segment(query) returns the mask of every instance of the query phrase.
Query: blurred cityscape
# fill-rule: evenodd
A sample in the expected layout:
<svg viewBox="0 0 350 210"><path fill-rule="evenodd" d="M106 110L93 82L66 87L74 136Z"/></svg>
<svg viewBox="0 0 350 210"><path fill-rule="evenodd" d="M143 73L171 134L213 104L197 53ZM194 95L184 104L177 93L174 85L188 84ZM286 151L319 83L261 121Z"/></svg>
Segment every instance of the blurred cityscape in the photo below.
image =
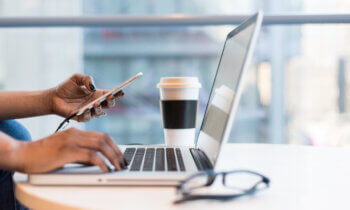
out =
<svg viewBox="0 0 350 210"><path fill-rule="evenodd" d="M125 90L126 96L118 103L117 108L108 111L108 117L103 117L84 124L72 124L86 129L109 133L119 144L137 143L148 144L163 143L159 109L159 95L156 85L162 76L197 76L203 86L200 93L200 110L197 123L200 125L226 34L236 26L230 26L190 27L140 27L102 28L50 28L0 29L0 88L8 90L28 90L48 88L58 84L74 72L83 72L93 76L98 88L111 88L138 72L142 71L146 76ZM250 70L245 82L245 88L230 140L236 142L278 143L339 146L350 145L350 126L349 110L350 100L348 64L350 56L350 25L334 24L332 25L293 25L263 26ZM226 0L211 1L157 0L128 1L112 0L58 1L36 0L0 0L0 16L15 16L19 14L26 16L127 15L160 15L165 14L221 15L250 14L261 8L265 14L281 14L302 12L335 13L350 11L350 2L343 0L332 1L296 0L291 1L265 0L230 1ZM49 116L21 120L30 130L35 139L51 134L62 119L55 116Z"/></svg>
<svg viewBox="0 0 350 210"><path fill-rule="evenodd" d="M111 111L108 118L95 120L87 124L87 130L100 130L110 134L120 142L125 143L135 142L140 143L159 143L163 142L159 111L159 95L156 85L161 76L197 76L203 84L200 94L199 127L208 98L220 55L226 35L235 26L217 26L213 27L174 27L102 28L84 29L84 72L94 76L96 82L99 87L110 88L141 70L146 76L137 84L125 90L127 94L120 102L119 108ZM300 26L276 30L269 28L264 28L260 38L254 62L250 71L250 80L247 84L233 131L230 139L239 142L267 142L284 143L283 118L277 116L283 112L270 115L268 111L270 101L265 100L266 104L261 103L260 92L257 81L258 77L265 77L259 71L269 75L269 65L273 62L278 64L278 59L287 59L300 54ZM83 13L87 15L128 15L133 14L158 15L168 11L176 13L201 14L202 5L198 4L198 1L173 1L169 4L165 4L160 1L146 1L140 4L126 4L121 1L104 1L104 3L94 2L84 2ZM270 47L281 43L284 42L283 55L277 56L281 51L273 53ZM256 5L257 1L247 1L239 6L246 7ZM272 39L272 35L284 33L281 41ZM269 117L274 117L273 125L273 129L269 127ZM283 85L283 81L278 81L279 89ZM269 5L264 5L266 13L269 9ZM230 1L221 1L222 4L230 4ZM283 65L275 68L283 69Z"/></svg>

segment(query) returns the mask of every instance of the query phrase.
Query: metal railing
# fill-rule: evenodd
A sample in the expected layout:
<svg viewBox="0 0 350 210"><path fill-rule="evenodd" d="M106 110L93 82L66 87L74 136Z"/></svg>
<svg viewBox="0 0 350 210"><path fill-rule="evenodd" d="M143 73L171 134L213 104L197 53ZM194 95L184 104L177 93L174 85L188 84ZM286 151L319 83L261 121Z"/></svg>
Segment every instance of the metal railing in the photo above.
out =
<svg viewBox="0 0 350 210"><path fill-rule="evenodd" d="M236 15L214 16L210 15L198 16L174 14L176 15L152 16L78 16L66 17L68 16L60 17L0 17L0 27L107 27L122 27L131 26L136 27L143 26L141 27L150 26L189 26L224 25L235 25L240 23L249 16L247 15ZM323 24L346 23L350 23L350 14L302 14L298 15L265 15L264 18L263 24L267 25L282 24Z"/></svg>

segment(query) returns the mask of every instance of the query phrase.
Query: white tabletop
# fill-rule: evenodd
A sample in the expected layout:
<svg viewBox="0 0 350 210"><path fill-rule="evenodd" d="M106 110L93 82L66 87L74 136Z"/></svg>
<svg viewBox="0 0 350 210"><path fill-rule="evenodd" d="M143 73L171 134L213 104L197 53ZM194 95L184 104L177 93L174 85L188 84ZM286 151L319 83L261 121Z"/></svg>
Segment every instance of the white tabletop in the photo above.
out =
<svg viewBox="0 0 350 210"><path fill-rule="evenodd" d="M32 186L26 183L24 175L16 174L16 197L25 205L33 209L153 209L198 209L202 210L209 209L260 209L278 210L285 209L328 209L350 209L350 148L332 148L284 145L250 144L228 144L224 146L222 159L219 164L219 168L224 170L239 169L248 169L260 172L272 179L270 188L255 195L227 202L209 201L198 201L177 205L172 203L175 198L175 189L170 187L120 187L116 186L102 187L58 187Z"/></svg>

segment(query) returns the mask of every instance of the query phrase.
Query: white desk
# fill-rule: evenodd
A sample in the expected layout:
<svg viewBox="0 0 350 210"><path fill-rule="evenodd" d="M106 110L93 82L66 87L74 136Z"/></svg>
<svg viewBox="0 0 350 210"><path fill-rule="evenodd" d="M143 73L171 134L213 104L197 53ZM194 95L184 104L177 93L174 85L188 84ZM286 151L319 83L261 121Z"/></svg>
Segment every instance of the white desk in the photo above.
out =
<svg viewBox="0 0 350 210"><path fill-rule="evenodd" d="M314 209L318 210L327 209L350 209L350 148L322 148L318 147L279 145L251 144L228 144L223 151L223 158L219 167L226 170L231 169L249 169L259 171L272 179L270 188L251 197L244 197L237 200L222 203L220 202L198 201L173 206L172 202L175 198L175 189L167 187L41 187L26 184L23 176L16 176L16 196L25 205L34 209L147 209L196 209L200 210L211 209L237 209L241 210L250 209L267 209L272 210L299 209Z"/></svg>

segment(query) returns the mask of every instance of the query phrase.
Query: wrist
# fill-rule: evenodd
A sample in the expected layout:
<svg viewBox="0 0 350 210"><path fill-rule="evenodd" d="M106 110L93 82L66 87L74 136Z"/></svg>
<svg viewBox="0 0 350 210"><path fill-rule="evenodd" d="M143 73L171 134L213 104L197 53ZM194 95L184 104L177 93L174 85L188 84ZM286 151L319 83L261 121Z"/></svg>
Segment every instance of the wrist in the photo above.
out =
<svg viewBox="0 0 350 210"><path fill-rule="evenodd" d="M11 170L15 171L24 172L24 166L22 152L21 153L22 148L26 145L23 145L21 144L25 142L17 142L12 148L9 154L9 160L11 160Z"/></svg>
<svg viewBox="0 0 350 210"><path fill-rule="evenodd" d="M49 88L51 89L44 90L42 94L42 99L44 107L45 111L46 109L47 114L55 114L54 111L53 103L55 91L55 88Z"/></svg>
<svg viewBox="0 0 350 210"><path fill-rule="evenodd" d="M8 148L7 151L7 158L6 158L8 162L8 170L14 171L25 172L25 159L26 161L25 147L27 147L29 143L30 142L24 142L16 140L14 140Z"/></svg>

